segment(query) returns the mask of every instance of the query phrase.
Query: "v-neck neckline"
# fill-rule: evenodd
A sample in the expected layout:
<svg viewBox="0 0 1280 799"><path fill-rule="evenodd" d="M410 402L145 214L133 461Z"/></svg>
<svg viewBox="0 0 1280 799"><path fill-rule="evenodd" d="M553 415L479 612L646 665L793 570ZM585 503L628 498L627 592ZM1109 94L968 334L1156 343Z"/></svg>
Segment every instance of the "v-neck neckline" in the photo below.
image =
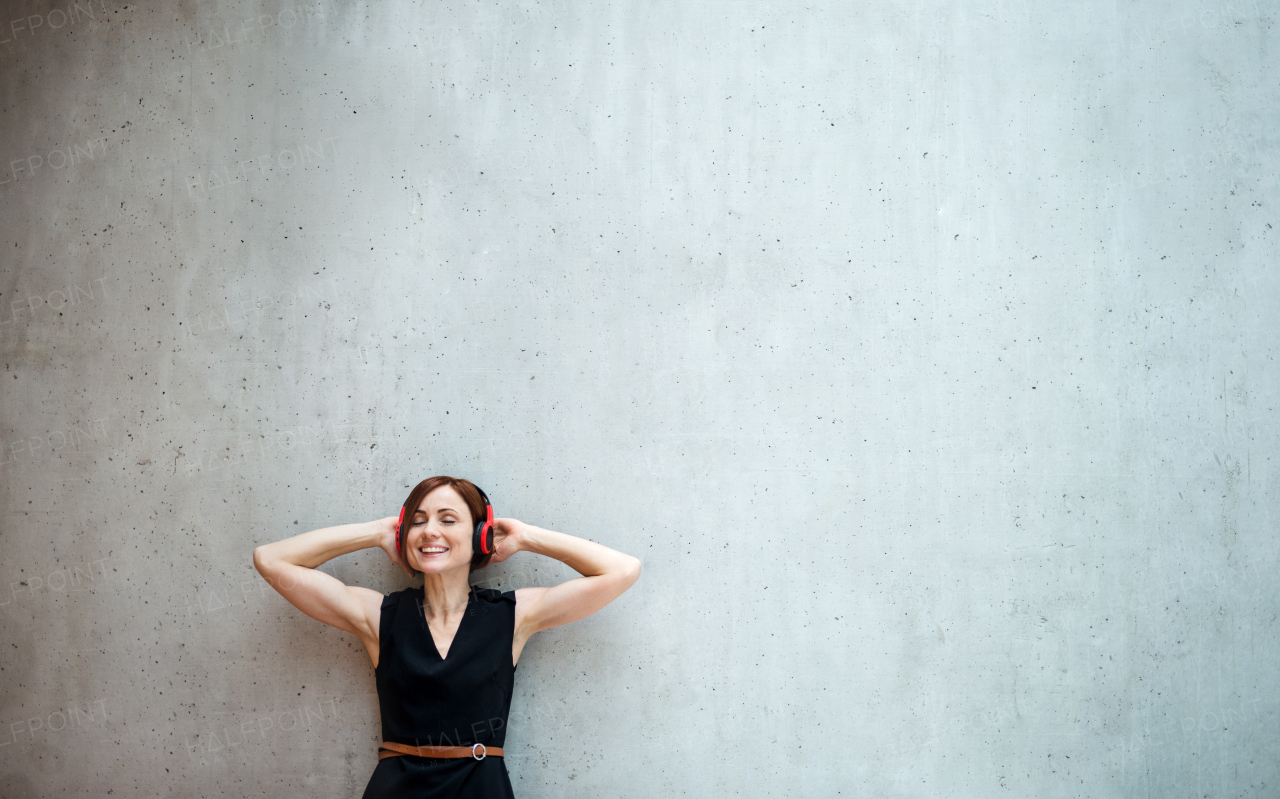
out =
<svg viewBox="0 0 1280 799"><path fill-rule="evenodd" d="M463 617L460 621L449 646L449 653L452 653L457 643L458 636L459 636L466 619L470 615L471 604L475 589L474 585L469 587L467 603L464 609ZM425 616L425 586L423 589L423 602L421 606L423 609L423 614L422 619L433 649L439 659L442 663L447 661L447 656L442 656L428 622Z"/></svg>

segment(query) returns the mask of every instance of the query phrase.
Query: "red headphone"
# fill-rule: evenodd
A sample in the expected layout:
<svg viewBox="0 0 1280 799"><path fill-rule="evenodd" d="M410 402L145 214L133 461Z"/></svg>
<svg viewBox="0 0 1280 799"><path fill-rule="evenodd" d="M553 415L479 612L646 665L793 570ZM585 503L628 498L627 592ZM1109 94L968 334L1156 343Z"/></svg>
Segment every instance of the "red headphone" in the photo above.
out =
<svg viewBox="0 0 1280 799"><path fill-rule="evenodd" d="M489 555L494 551L494 513L488 497L483 490L473 484L485 502L485 518L477 522L473 532L473 553ZM401 544L403 528L407 505L402 505L396 529L396 545L398 552L402 549Z"/></svg>

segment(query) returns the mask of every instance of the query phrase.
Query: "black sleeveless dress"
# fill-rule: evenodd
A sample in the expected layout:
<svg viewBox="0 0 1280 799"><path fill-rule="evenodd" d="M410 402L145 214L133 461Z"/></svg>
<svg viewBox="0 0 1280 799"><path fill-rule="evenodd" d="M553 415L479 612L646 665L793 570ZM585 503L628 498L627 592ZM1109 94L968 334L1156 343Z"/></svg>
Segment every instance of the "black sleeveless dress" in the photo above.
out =
<svg viewBox="0 0 1280 799"><path fill-rule="evenodd" d="M438 654L423 612L423 588L410 588L387 595L381 605L379 661L375 671L384 740L415 746L467 746L478 742L490 747L503 747L514 682L512 650L516 601L514 592L472 587L465 612L445 659ZM446 759L400 756L380 760L362 797L370 799L515 799L503 757Z"/></svg>

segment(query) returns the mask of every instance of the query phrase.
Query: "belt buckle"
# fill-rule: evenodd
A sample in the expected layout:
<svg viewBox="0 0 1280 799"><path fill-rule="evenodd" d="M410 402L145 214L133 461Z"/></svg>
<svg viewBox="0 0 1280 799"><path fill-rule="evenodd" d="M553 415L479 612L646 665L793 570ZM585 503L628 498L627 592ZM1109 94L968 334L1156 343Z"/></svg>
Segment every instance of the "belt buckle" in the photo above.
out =
<svg viewBox="0 0 1280 799"><path fill-rule="evenodd" d="M487 749L483 743L474 743L471 748L471 756L478 761L483 760L487 755ZM478 746L481 750L480 754L477 757L476 750Z"/></svg>

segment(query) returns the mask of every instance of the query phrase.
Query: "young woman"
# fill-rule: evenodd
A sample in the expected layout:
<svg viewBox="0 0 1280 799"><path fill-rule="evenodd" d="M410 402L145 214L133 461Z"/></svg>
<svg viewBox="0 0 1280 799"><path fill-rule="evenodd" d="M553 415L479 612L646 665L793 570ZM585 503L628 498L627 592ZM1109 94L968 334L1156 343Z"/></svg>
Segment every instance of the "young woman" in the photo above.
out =
<svg viewBox="0 0 1280 799"><path fill-rule="evenodd" d="M586 617L607 605L638 580L640 560L589 541L536 527L510 518L493 518L491 554L472 550L478 527L491 518L484 495L468 480L436 475L415 486L404 506L402 526L396 517L320 529L259 547L254 552L254 566L289 602L309 616L361 638L373 663L381 712L383 744L364 797L514 798L502 755L516 665L524 645L534 633ZM557 558L583 575L553 587L532 587L503 592L469 586L470 571L503 561L522 550ZM423 576L423 586L383 595L375 590L347 585L314 568L336 556L377 546L404 570Z"/></svg>

